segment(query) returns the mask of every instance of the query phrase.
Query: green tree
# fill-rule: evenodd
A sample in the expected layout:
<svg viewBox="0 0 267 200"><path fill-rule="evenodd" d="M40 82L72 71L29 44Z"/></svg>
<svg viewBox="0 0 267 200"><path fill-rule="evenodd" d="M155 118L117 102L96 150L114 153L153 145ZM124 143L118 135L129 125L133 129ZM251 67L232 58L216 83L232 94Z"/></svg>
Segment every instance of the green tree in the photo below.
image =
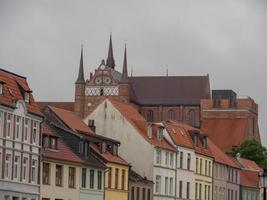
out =
<svg viewBox="0 0 267 200"><path fill-rule="evenodd" d="M262 147L261 143L254 139L250 140L245 140L240 146L232 148L232 155L235 156L238 154L236 153L240 153L241 157L251 160L255 161L261 168L267 168L267 150L263 145Z"/></svg>

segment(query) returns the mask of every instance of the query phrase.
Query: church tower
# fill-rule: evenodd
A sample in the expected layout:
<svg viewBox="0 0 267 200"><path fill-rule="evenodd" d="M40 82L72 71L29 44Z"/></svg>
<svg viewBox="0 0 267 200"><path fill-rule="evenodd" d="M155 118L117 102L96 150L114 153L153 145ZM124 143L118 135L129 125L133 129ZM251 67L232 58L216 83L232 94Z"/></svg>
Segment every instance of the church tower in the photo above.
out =
<svg viewBox="0 0 267 200"><path fill-rule="evenodd" d="M121 98L121 100L125 102L129 102L130 87L129 82L128 72L127 65L127 54L126 43L125 46L124 54L123 65L123 69L120 82L119 90L119 94Z"/></svg>
<svg viewBox="0 0 267 200"><path fill-rule="evenodd" d="M83 58L83 46L81 46L81 51L80 62L78 75L77 79L75 83L75 100L74 109L75 113L79 115L81 117L83 117L84 112L85 96L85 82L84 75Z"/></svg>

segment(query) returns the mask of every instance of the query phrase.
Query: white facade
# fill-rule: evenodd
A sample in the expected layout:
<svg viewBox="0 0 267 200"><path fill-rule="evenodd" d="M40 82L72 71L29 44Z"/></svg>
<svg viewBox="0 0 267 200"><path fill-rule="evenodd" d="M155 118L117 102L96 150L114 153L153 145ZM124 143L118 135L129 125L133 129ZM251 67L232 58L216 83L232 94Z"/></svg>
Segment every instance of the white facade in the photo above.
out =
<svg viewBox="0 0 267 200"><path fill-rule="evenodd" d="M16 104L16 109L12 109L7 107L1 106L0 109L0 170L0 199L7 200L15 199L22 200L39 200L39 181L40 147L40 124L43 118L32 115L27 112L27 108L24 101L20 100Z"/></svg>
<svg viewBox="0 0 267 200"><path fill-rule="evenodd" d="M152 180L156 183L156 178L159 183L156 191L156 185L155 183L154 189L154 199L174 199L175 191L175 162L176 156L173 151L173 162L169 157L169 164L165 164L166 149L158 148L151 144L139 131L135 124L130 121L117 110L109 100L105 100L88 116L84 120L85 124L90 119L95 121L96 133L108 137L115 139L121 142L120 151L120 156L127 159L127 160L136 172L142 176L147 178L148 180ZM157 162L157 153L160 149L160 161ZM165 195L165 184L168 189ZM170 165L172 161L172 166ZM161 176L159 179L159 175Z"/></svg>
<svg viewBox="0 0 267 200"><path fill-rule="evenodd" d="M174 146L175 146L177 150L176 157L176 199L194 199L195 197L195 173L194 175L195 167L195 162L196 158L195 157L195 153L194 149L192 149L181 146L174 144L173 140L172 140L167 131L164 131L164 135L167 140Z"/></svg>

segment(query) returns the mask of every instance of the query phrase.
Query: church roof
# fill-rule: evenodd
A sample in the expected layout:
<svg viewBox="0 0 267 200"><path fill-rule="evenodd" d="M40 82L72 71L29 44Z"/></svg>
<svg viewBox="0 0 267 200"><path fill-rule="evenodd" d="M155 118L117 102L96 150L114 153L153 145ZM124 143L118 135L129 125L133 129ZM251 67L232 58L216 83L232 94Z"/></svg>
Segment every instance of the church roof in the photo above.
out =
<svg viewBox="0 0 267 200"><path fill-rule="evenodd" d="M199 105L201 99L210 99L210 95L209 76L144 76L142 77L129 77L131 86L130 96L130 100L140 105Z"/></svg>

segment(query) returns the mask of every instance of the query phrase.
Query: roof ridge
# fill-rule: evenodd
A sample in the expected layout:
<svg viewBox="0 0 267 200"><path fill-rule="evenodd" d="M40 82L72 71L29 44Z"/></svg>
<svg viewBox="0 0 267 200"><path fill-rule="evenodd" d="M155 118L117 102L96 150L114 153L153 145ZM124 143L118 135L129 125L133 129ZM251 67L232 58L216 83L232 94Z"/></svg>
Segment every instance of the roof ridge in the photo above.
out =
<svg viewBox="0 0 267 200"><path fill-rule="evenodd" d="M0 68L0 71L2 71L16 77L22 78L26 80L28 79L24 76L19 75L13 72L6 70L2 68Z"/></svg>

